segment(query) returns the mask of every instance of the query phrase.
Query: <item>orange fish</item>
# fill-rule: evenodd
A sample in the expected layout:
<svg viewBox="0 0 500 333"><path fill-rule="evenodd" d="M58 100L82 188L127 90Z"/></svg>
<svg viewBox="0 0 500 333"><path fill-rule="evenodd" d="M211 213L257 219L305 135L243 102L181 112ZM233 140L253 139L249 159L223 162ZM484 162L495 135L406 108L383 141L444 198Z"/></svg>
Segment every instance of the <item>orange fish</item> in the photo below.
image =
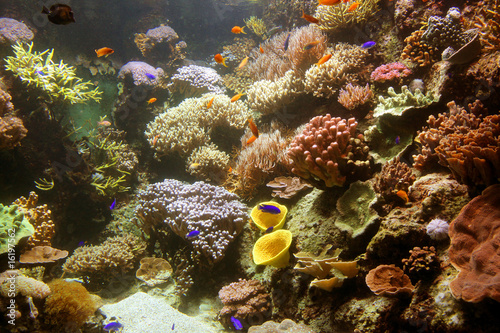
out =
<svg viewBox="0 0 500 333"><path fill-rule="evenodd" d="M238 68L239 69L243 68L247 63L249 58L248 56L244 58L239 65Z"/></svg>
<svg viewBox="0 0 500 333"><path fill-rule="evenodd" d="M207 106L206 104L207 109L211 107L214 101L215 97L215 95L213 98L208 101Z"/></svg>
<svg viewBox="0 0 500 333"><path fill-rule="evenodd" d="M150 98L147 102L147 104L151 104L157 101L157 99L153 97L154 98Z"/></svg>
<svg viewBox="0 0 500 333"><path fill-rule="evenodd" d="M95 51L97 55L97 57L107 56L115 52L114 51L114 50L110 48L106 47L102 47L104 48L96 49Z"/></svg>
<svg viewBox="0 0 500 333"><path fill-rule="evenodd" d="M96 124L100 126L107 127L111 126L111 122L110 122L106 120L102 120L104 121L100 121Z"/></svg>
<svg viewBox="0 0 500 333"><path fill-rule="evenodd" d="M348 9L347 12L351 12L355 10L357 7L358 9L359 3L360 2L355 2L351 4Z"/></svg>
<svg viewBox="0 0 500 333"><path fill-rule="evenodd" d="M233 170L231 166L229 166L228 172L231 173L233 172Z"/></svg>
<svg viewBox="0 0 500 333"><path fill-rule="evenodd" d="M249 118L248 121L250 130L252 131L253 137L254 135L257 139L259 135L258 127L257 129L257 127L255 123L254 123L252 118Z"/></svg>
<svg viewBox="0 0 500 333"><path fill-rule="evenodd" d="M262 46L258 47L260 48L260 53L264 53L264 48L263 50Z"/></svg>
<svg viewBox="0 0 500 333"><path fill-rule="evenodd" d="M157 141L159 137L159 135L156 135L153 139L152 146L155 147L157 143Z"/></svg>
<svg viewBox="0 0 500 333"><path fill-rule="evenodd" d="M332 57L332 54L328 54L324 56L315 64L318 66L325 63L326 62Z"/></svg>
<svg viewBox="0 0 500 333"><path fill-rule="evenodd" d="M304 10L302 10L302 14L301 18L303 18L307 21L311 23L315 23L315 24L319 23L319 20L315 18L312 16L305 14Z"/></svg>
<svg viewBox="0 0 500 333"><path fill-rule="evenodd" d="M244 27L234 26L231 30L232 33L238 34L242 33L245 34L247 33L243 31Z"/></svg>
<svg viewBox="0 0 500 333"><path fill-rule="evenodd" d="M246 143L247 145L253 143L257 138L256 136L252 135L247 141Z"/></svg>
<svg viewBox="0 0 500 333"><path fill-rule="evenodd" d="M238 93L238 94L232 97L230 101L233 102L235 102L241 98L244 94L245 93Z"/></svg>
<svg viewBox="0 0 500 333"><path fill-rule="evenodd" d="M214 57L214 59L217 63L221 64L226 67L228 67L225 62L226 58L223 58L221 54L216 54Z"/></svg>
<svg viewBox="0 0 500 333"><path fill-rule="evenodd" d="M405 204L409 202L409 198L406 192L402 190L398 190L400 191L397 191L396 195L405 201Z"/></svg>
<svg viewBox="0 0 500 333"><path fill-rule="evenodd" d="M341 0L318 0L318 5L330 6L335 5L341 4ZM344 2L346 2L345 0Z"/></svg>

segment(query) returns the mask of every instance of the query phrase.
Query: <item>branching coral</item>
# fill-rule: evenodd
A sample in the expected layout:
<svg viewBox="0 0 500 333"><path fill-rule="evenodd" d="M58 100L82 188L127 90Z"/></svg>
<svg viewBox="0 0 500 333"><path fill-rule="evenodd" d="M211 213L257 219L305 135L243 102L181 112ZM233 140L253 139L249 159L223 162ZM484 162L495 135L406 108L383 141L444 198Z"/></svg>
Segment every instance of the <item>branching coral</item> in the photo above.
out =
<svg viewBox="0 0 500 333"><path fill-rule="evenodd" d="M49 102L63 101L67 101L72 104L85 102L89 100L100 101L102 92L97 89L99 88L89 89L93 85L90 81L84 82L75 75L76 70L74 67L64 64L62 59L58 65L52 61L54 50L46 50L43 52L32 51L34 43L30 43L26 49L24 44L18 43L12 47L16 56L10 56L5 59L7 69L12 72L30 87L38 88L45 92L45 97Z"/></svg>
<svg viewBox="0 0 500 333"><path fill-rule="evenodd" d="M360 81L360 73L366 69L365 62L369 55L368 51L358 46L342 43L338 43L333 48L329 48L326 52L332 55L331 59L319 66L314 66L305 72L305 91L311 93L317 97L329 97L337 92L340 87L350 82L352 83Z"/></svg>
<svg viewBox="0 0 500 333"><path fill-rule="evenodd" d="M422 40L423 30L417 30L405 39L406 45L401 55L401 59L408 59L412 62L417 64L422 67L427 66L432 64L438 60L439 56L438 48Z"/></svg>
<svg viewBox="0 0 500 333"><path fill-rule="evenodd" d="M51 240L55 232L55 225L53 221L51 212L46 204L38 206L36 205L38 201L38 195L34 192L30 192L29 198L21 197L14 202L24 214L25 218L27 218L35 230L33 235L29 238L27 243L29 247L51 245Z"/></svg>
<svg viewBox="0 0 500 333"><path fill-rule="evenodd" d="M319 21L318 25L320 29L330 32L336 31L340 29L347 28L357 23L361 23L365 22L373 16L378 10L377 3L381 0L356 0L359 4L355 10L349 11L349 7L352 5L353 1L343 1L342 3L334 5L322 5L318 6L316 11L315 16Z"/></svg>
<svg viewBox="0 0 500 333"><path fill-rule="evenodd" d="M483 51L487 52L491 52L496 51L500 49L500 3L496 1L486 1L479 9L479 13L474 18L474 23L475 27L480 29L481 39L483 47Z"/></svg>
<svg viewBox="0 0 500 333"><path fill-rule="evenodd" d="M411 185L412 185L416 178L411 169L406 163L400 161L399 156L384 164L381 171L377 176L375 180L374 187L375 191L380 195L383 200L382 204L391 206L398 202L403 201L396 193L399 191L403 191L407 194Z"/></svg>
<svg viewBox="0 0 500 333"><path fill-rule="evenodd" d="M440 267L440 262L438 256L437 258L436 250L433 246L429 247L425 246L423 248L415 247L409 251L410 255L409 259L403 259L402 262L404 271L407 272L410 277L414 277L419 279L424 278L429 275L435 273Z"/></svg>
<svg viewBox="0 0 500 333"><path fill-rule="evenodd" d="M364 144L362 135L356 135L357 121L353 118L346 120L339 118L332 118L328 113L327 115L314 117L296 137L289 147L288 155L292 160L292 172L306 179L316 179L327 187L338 186L343 186L348 175L354 178L364 178L370 171L372 162L368 154L369 148Z"/></svg>

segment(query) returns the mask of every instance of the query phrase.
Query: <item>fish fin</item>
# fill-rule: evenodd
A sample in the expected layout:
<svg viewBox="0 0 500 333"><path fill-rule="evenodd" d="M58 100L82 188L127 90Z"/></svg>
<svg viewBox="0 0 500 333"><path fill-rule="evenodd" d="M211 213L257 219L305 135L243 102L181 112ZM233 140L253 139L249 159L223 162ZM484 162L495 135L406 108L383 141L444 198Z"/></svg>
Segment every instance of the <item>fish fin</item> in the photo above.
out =
<svg viewBox="0 0 500 333"><path fill-rule="evenodd" d="M42 12L40 12L44 14L48 14L50 13L49 9L45 6L42 7Z"/></svg>
<svg viewBox="0 0 500 333"><path fill-rule="evenodd" d="M225 62L225 59L227 58L223 58L222 62L223 66L228 67Z"/></svg>
<svg viewBox="0 0 500 333"><path fill-rule="evenodd" d="M244 25L241 29L241 31L244 35L245 34L247 33L245 32L244 31L245 26Z"/></svg>

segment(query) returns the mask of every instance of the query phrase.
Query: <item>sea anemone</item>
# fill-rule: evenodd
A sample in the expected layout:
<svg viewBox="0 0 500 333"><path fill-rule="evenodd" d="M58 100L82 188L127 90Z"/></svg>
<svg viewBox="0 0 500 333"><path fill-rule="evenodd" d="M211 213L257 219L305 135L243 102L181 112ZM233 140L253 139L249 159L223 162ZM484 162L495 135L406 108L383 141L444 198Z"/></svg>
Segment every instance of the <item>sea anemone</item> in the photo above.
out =
<svg viewBox="0 0 500 333"><path fill-rule="evenodd" d="M429 223L426 228L426 231L429 236L434 240L443 240L447 238L448 237L448 233L449 225L446 221L442 219L436 218L429 222Z"/></svg>

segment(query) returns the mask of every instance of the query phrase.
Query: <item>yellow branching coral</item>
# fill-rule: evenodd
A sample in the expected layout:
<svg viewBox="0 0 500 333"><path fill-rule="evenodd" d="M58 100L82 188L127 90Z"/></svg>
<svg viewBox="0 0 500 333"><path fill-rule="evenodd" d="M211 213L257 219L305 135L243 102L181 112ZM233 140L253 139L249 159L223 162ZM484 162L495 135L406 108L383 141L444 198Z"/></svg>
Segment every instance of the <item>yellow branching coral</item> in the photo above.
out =
<svg viewBox="0 0 500 333"><path fill-rule="evenodd" d="M346 28L356 23L362 23L366 21L378 11L377 3L381 0L354 0L359 3L358 7L352 11L348 11L349 7L352 5L354 1L344 2L338 5L332 6L324 6L322 5L318 6L316 11L315 16L319 21L318 26L321 30L332 32L342 28Z"/></svg>
<svg viewBox="0 0 500 333"><path fill-rule="evenodd" d="M254 16L252 16L247 19L243 20L248 28L254 32L257 36L262 37L262 39L265 39L265 34L267 30L266 26L263 20Z"/></svg>
<svg viewBox="0 0 500 333"><path fill-rule="evenodd" d="M41 52L32 51L33 47L33 43L28 44L26 49L25 44L17 43L13 48L15 56L10 56L5 58L6 66L7 70L11 71L25 83L30 87L39 88L46 92L45 98L50 102L61 101L67 101L73 104L85 102L90 99L98 102L102 93L98 88L90 89L93 84L89 81L85 82L80 78L75 75L76 68L64 64L62 59L59 64L52 62L54 51L49 49Z"/></svg>

